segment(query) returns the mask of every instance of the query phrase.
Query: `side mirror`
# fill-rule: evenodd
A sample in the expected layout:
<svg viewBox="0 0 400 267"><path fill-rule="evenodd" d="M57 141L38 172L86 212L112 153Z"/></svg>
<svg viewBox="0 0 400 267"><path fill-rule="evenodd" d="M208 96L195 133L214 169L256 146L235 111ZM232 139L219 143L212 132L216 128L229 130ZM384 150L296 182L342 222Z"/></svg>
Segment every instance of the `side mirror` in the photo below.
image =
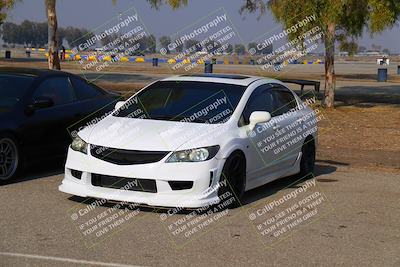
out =
<svg viewBox="0 0 400 267"><path fill-rule="evenodd" d="M117 110L122 107L125 103L125 101L120 101L116 103L115 106L114 110Z"/></svg>
<svg viewBox="0 0 400 267"><path fill-rule="evenodd" d="M250 123L249 124L250 130L253 130L256 124L259 123L266 123L271 120L271 115L269 112L263 111L255 111L251 113L249 120Z"/></svg>

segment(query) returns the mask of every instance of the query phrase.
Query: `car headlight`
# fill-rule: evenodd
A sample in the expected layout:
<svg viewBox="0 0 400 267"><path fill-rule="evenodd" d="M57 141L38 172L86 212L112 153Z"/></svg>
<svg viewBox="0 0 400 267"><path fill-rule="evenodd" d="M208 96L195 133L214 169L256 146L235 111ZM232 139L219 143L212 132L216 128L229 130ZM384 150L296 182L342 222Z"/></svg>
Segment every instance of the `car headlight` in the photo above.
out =
<svg viewBox="0 0 400 267"><path fill-rule="evenodd" d="M78 136L76 136L73 140L71 146L71 148L75 151L81 152L85 154L87 154L87 143Z"/></svg>
<svg viewBox="0 0 400 267"><path fill-rule="evenodd" d="M180 162L199 162L208 160L214 157L217 153L219 149L219 148L218 144L217 146L213 146L200 148L184 150L173 152L171 156L166 160L167 163Z"/></svg>

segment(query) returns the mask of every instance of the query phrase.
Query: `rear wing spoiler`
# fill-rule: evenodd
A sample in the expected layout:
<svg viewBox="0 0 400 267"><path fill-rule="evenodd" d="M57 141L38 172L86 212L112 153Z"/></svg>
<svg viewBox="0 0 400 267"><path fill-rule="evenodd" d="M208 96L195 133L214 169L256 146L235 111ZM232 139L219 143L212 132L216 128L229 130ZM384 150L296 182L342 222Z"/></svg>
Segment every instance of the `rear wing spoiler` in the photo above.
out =
<svg viewBox="0 0 400 267"><path fill-rule="evenodd" d="M287 83L296 84L301 86L301 94L303 94L304 86L313 86L315 91L318 92L320 91L320 82L318 81L303 80L297 79L280 79L283 83Z"/></svg>

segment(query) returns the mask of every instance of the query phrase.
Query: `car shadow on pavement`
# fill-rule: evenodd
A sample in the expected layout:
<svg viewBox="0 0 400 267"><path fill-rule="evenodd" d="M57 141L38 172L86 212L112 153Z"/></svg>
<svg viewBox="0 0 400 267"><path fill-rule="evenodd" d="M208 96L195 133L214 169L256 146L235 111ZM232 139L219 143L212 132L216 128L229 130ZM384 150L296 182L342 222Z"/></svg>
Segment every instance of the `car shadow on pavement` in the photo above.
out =
<svg viewBox="0 0 400 267"><path fill-rule="evenodd" d="M50 176L62 174L64 172L65 158L56 158L58 159L46 160L42 161L39 163L32 164L28 166L28 167L15 177L10 180L4 181L0 181L0 186L18 183L38 179L45 178Z"/></svg>
<svg viewBox="0 0 400 267"><path fill-rule="evenodd" d="M315 166L314 177L310 176L304 177L303 178L298 175L293 175L278 179L272 182L266 184L262 186L251 190L246 192L244 198L242 205L245 206L264 198L268 197L274 194L279 191L284 189L290 186L290 188L297 188L299 183L300 184L304 182L315 177L319 181L318 176L332 173L336 171L338 168L332 165L322 164L317 163ZM334 165L345 165L347 164L338 162Z"/></svg>

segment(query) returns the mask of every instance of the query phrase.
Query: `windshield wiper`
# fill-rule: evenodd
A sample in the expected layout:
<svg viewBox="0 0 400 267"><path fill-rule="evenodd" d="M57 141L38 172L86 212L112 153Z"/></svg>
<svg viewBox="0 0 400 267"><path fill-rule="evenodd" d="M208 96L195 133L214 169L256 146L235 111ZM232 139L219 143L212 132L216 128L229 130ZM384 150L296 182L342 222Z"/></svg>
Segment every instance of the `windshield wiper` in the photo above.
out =
<svg viewBox="0 0 400 267"><path fill-rule="evenodd" d="M162 115L159 116L149 117L146 119L162 120L173 120L174 118L170 116Z"/></svg>
<svg viewBox="0 0 400 267"><path fill-rule="evenodd" d="M204 123L208 123L208 120L206 119L197 118L194 120L189 122L195 122Z"/></svg>
<svg viewBox="0 0 400 267"><path fill-rule="evenodd" d="M160 120L177 121L181 121L188 122L207 123L208 121L209 120L198 118L197 118L194 120L193 121L188 119L188 117L181 116L177 116L173 117L165 115L162 115L158 116L151 117L148 119Z"/></svg>

